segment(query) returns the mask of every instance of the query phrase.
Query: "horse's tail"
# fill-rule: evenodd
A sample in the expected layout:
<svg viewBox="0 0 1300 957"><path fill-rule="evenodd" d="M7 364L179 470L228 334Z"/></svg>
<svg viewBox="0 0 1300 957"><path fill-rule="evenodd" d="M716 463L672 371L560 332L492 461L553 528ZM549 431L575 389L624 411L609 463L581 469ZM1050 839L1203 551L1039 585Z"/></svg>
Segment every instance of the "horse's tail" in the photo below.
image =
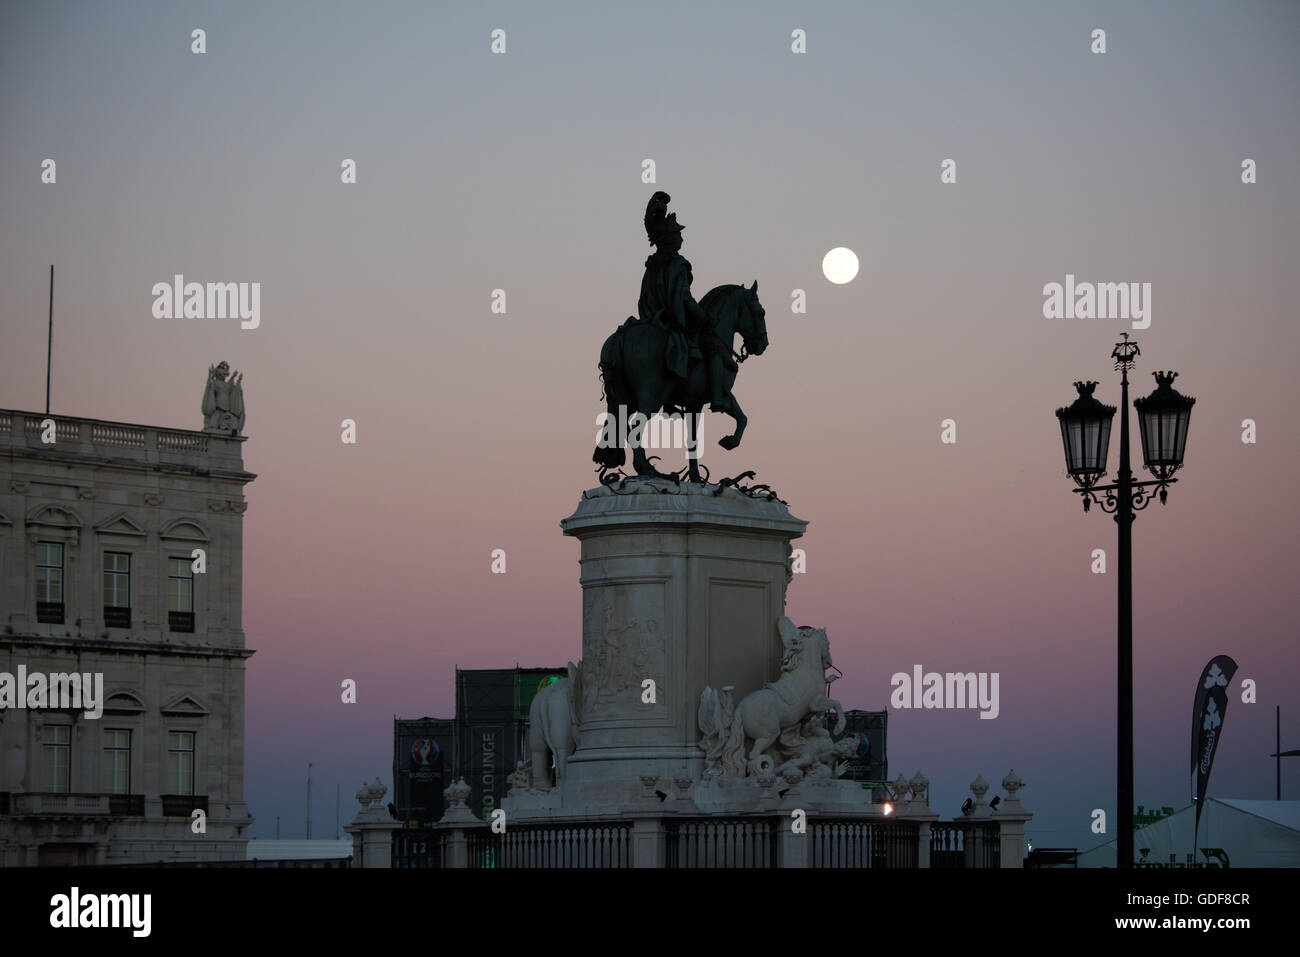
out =
<svg viewBox="0 0 1300 957"><path fill-rule="evenodd" d="M745 774L746 761L744 751L745 737L742 707L738 706L735 711L722 753L722 765L729 773L741 776Z"/></svg>
<svg viewBox="0 0 1300 957"><path fill-rule="evenodd" d="M603 384L607 410L616 431L620 406L627 407L630 401L629 392L624 375L622 356L623 327L608 337L602 347L598 367ZM626 460L621 441L611 444L603 440L596 448L593 454L593 461L604 468L622 467ZM607 424L606 430L612 427Z"/></svg>

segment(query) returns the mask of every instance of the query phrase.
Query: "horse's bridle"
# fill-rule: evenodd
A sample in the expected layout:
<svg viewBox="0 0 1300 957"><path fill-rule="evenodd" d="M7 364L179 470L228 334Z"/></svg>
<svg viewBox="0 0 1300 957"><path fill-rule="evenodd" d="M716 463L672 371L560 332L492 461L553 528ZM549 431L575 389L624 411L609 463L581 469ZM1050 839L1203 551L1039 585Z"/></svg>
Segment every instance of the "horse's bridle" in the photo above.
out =
<svg viewBox="0 0 1300 957"><path fill-rule="evenodd" d="M750 355L748 344L748 337L742 335L742 346L740 352L736 352L734 349L730 350L733 357L738 363L743 363ZM751 315L753 311L752 307L752 303L747 303L746 308L750 309Z"/></svg>

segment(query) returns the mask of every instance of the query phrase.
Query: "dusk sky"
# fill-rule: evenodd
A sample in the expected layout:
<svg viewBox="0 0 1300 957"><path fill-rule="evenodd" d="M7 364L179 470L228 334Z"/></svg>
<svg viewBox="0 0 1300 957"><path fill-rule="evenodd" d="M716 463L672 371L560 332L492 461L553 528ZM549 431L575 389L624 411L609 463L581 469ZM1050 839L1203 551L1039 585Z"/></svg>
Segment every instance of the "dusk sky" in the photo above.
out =
<svg viewBox="0 0 1300 957"><path fill-rule="evenodd" d="M560 666L581 656L579 545L558 527L593 485L600 342L635 309L648 246L641 218L653 190L671 193L700 297L715 284L758 281L771 347L744 364L735 390L751 421L739 450L716 447L730 420L705 416L703 460L716 477L753 469L807 522L807 569L789 587L789 616L828 630L846 707L884 710L898 670L999 672L1001 711L890 711L890 777L924 771L941 815L955 816L978 773L994 785L1015 768L1035 845L1091 848L1091 810L1115 801L1115 522L1070 494L1054 410L1074 399L1073 380L1096 379L1102 402L1120 401L1109 352L1123 330L1141 344L1133 395L1150 393L1154 369L1178 370L1177 389L1197 398L1181 481L1134 522L1136 803L1187 806L1192 693L1207 660L1228 653L1259 687L1256 705L1232 696L1209 794L1222 798L1272 798L1274 706L1281 703L1283 748L1300 747L1300 653L1296 652L1300 251L1300 8L1291 2L642 4L8 3L0 4L0 409L43 408L48 270L55 264L52 412L197 430L207 366L223 359L245 374L247 417L243 624L247 637L246 792L256 838L302 836L307 762L315 762L315 837L331 836L335 783L347 824L362 780L391 780L393 717L452 716L454 667ZM153 317L151 287L180 273L188 280L261 282L261 323ZM1116 319L1045 319L1043 286L1078 281L1151 283L1151 328ZM822 255L840 245L856 251L862 271L843 287L821 276ZM1300 763L1283 770L1283 796L1300 798ZM1092 549L1106 549L1109 574L1091 573ZM357 704L340 702L342 679L358 681ZM508 573L490 574L494 548L507 550ZM206 30L207 53L190 53L192 29ZM339 441L344 418L357 421L357 444ZM356 160L357 184L339 182L343 160ZM943 419L956 420L957 443L940 443ZM791 53L792 30L806 30L807 53ZM57 161L57 183L41 182L43 159ZM493 289L506 290L506 315L491 312ZM807 314L791 312L793 290L806 290ZM956 160L956 183L940 183L943 160ZM1242 183L1242 160L1255 160L1257 183ZM1106 30L1106 53L1090 52L1095 28ZM506 31L507 53L490 51L495 28Z"/></svg>

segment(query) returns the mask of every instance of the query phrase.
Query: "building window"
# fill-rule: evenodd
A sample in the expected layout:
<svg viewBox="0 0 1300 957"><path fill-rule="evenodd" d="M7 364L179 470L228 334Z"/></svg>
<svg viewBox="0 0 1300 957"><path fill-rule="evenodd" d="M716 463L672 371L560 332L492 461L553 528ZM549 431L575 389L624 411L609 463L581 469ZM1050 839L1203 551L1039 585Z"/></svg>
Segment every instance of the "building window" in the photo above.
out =
<svg viewBox="0 0 1300 957"><path fill-rule="evenodd" d="M44 781L47 791L58 793L69 793L70 745L70 725L45 726L43 733Z"/></svg>
<svg viewBox="0 0 1300 957"><path fill-rule="evenodd" d="M174 789L171 793L177 795L194 795L194 742L195 736L193 732L168 732L168 780Z"/></svg>
<svg viewBox="0 0 1300 957"><path fill-rule="evenodd" d="M131 623L130 596L130 555L125 553L104 552L104 618L106 627L129 628Z"/></svg>
<svg viewBox="0 0 1300 957"><path fill-rule="evenodd" d="M102 793L123 795L130 793L131 738L131 731L122 729L105 729L102 780Z"/></svg>
<svg viewBox="0 0 1300 957"><path fill-rule="evenodd" d="M168 608L169 630L174 632L194 633L194 582L191 559L171 557L168 560Z"/></svg>
<svg viewBox="0 0 1300 957"><path fill-rule="evenodd" d="M41 623L64 624L64 599L63 590L64 568L64 547L61 543L45 542L37 542L36 563L36 599L37 621Z"/></svg>

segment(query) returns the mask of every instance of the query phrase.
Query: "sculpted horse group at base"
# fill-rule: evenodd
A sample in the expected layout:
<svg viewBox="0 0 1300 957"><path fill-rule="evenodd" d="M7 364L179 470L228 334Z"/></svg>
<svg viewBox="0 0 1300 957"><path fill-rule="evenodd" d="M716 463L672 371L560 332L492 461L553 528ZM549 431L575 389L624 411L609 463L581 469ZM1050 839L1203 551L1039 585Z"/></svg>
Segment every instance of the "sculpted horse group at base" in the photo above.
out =
<svg viewBox="0 0 1300 957"><path fill-rule="evenodd" d="M792 783L806 776L831 777L836 765L850 756L857 743L848 738L835 743L834 735L842 734L846 720L841 702L826 695L827 669L833 667L826 630L795 626L789 618L783 616L778 627L785 654L779 679L746 696L733 708L729 687L718 691L706 686L701 696L698 720L703 737L700 744L706 755L706 776L730 776L782 777ZM829 733L821 723L830 709L838 715L834 731Z"/></svg>
<svg viewBox="0 0 1300 957"><path fill-rule="evenodd" d="M826 630L796 626L785 616L777 626L785 654L779 678L734 704L729 686L717 691L707 685L701 695L697 721L703 736L699 743L705 755L705 776L781 778L792 784L805 777L832 778L857 747L854 738L833 739L844 730L845 716L841 703L826 694L827 670L833 666ZM563 786L568 760L580 744L582 668L569 662L567 676L539 690L530 707L530 765L520 764L512 778L512 786L539 789ZM822 726L826 713L833 710L838 715L833 733Z"/></svg>

